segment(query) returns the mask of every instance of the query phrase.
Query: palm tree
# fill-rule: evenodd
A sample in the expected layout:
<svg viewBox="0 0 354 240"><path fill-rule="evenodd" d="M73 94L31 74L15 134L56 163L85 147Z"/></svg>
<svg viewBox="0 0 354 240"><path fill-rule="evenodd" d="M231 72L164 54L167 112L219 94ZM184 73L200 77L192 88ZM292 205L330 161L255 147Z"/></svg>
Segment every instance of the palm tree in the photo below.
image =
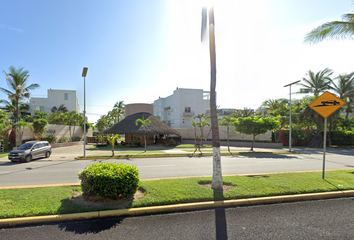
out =
<svg viewBox="0 0 354 240"><path fill-rule="evenodd" d="M0 90L4 92L8 95L9 99L15 99L16 101L16 107L17 117L16 122L20 121L19 120L19 101L23 99L24 98L29 98L30 96L30 91L35 89L39 87L39 85L37 84L31 84L27 86L29 76L30 76L28 71L23 69L23 67L21 68L15 68L14 66L10 66L9 68L9 72L8 73L4 71L3 71L6 76L6 81L10 88L10 90L0 87Z"/></svg>
<svg viewBox="0 0 354 240"><path fill-rule="evenodd" d="M120 102L116 102L114 106L114 109L116 109L117 115L117 122L115 123L119 122L121 117L124 117L125 110L124 101L118 101Z"/></svg>
<svg viewBox="0 0 354 240"><path fill-rule="evenodd" d="M196 141L197 137L197 123L195 121L191 121L191 123L194 129L195 140L195 144L193 145L195 145L195 149L196 149L196 145L197 145Z"/></svg>
<svg viewBox="0 0 354 240"><path fill-rule="evenodd" d="M200 140L200 146L202 145L203 135L203 130L205 126L210 126L210 123L208 122L204 119L202 121L197 123L197 125L200 129L201 133Z"/></svg>
<svg viewBox="0 0 354 240"><path fill-rule="evenodd" d="M338 80L337 81L337 85L334 81L331 81L332 86L331 84L330 89L332 89L338 95L340 99L342 99L347 102L346 103L346 109L345 107L346 114L346 118L348 118L350 112L352 112L354 99L354 72L351 72L353 73L340 75L334 79Z"/></svg>
<svg viewBox="0 0 354 240"><path fill-rule="evenodd" d="M0 107L1 110L12 113L11 119L17 119L17 115L16 100L14 99L10 99L10 101L6 100L0 100L0 103L6 104L4 106ZM20 115L22 118L24 114L25 116L25 113L28 113L29 108L29 104L26 102L19 101L19 107Z"/></svg>
<svg viewBox="0 0 354 240"><path fill-rule="evenodd" d="M214 19L214 11L213 7L209 7L209 40L210 62L211 77L210 84L210 101L211 123L212 136L213 156L213 168L212 189L217 190L223 190L223 186L221 165L220 142L218 124L217 114L216 97L216 90L215 92L216 84L216 59L215 42ZM202 8L202 32L201 34L202 42L206 31L207 20L208 16L207 12L207 8Z"/></svg>
<svg viewBox="0 0 354 240"><path fill-rule="evenodd" d="M219 122L221 126L227 126L227 134L228 148L228 152L232 155L231 151L230 153L229 137L229 129L231 125L232 127L232 123L236 120L235 119L229 116L224 116L224 118L223 116Z"/></svg>
<svg viewBox="0 0 354 240"><path fill-rule="evenodd" d="M143 152L146 152L146 125L147 123L151 123L152 122L148 119L144 119L144 116L142 119L138 118L138 120L137 118L135 122L136 126L138 126L140 122L144 130L144 139L145 151Z"/></svg>
<svg viewBox="0 0 354 240"><path fill-rule="evenodd" d="M117 138L118 140L120 136L117 134L115 135L111 134L113 135L108 135L106 136L108 141L111 143L112 147L112 156L114 156L114 146L116 142Z"/></svg>
<svg viewBox="0 0 354 240"><path fill-rule="evenodd" d="M58 108L55 106L52 107L51 110L52 113L56 112L60 112L64 113L69 111L68 110L65 106L66 105L62 104L58 107L60 108Z"/></svg>
<svg viewBox="0 0 354 240"><path fill-rule="evenodd" d="M9 99L15 99L16 103L15 105L17 114L16 118L16 122L19 122L20 114L19 105L19 101L23 99L24 98L29 98L30 96L30 91L35 89L39 87L39 85L37 84L31 84L27 86L29 76L30 76L28 71L23 69L24 68L15 68L14 66L10 66L9 68L9 72L8 73L4 71L3 71L6 76L6 80L8 85L10 88L10 90L0 87L0 90L4 92L8 95ZM16 137L16 144L18 147L18 140Z"/></svg>
<svg viewBox="0 0 354 240"><path fill-rule="evenodd" d="M268 115L270 114L274 116L281 115L283 115L279 113L283 113L286 109L287 112L287 107L285 107L289 104L289 100L282 98L278 99L268 99L262 103L261 107L265 107Z"/></svg>
<svg viewBox="0 0 354 240"><path fill-rule="evenodd" d="M302 87L298 93L313 93L316 97L320 96L318 95L329 89L329 86L331 82L331 78L330 77L333 73L334 72L330 69L327 68L321 71L320 71L315 74L313 71L310 70L305 74L309 77L301 79L306 83L302 83L298 84L302 86Z"/></svg>
<svg viewBox="0 0 354 240"><path fill-rule="evenodd" d="M354 14L352 13L348 13L350 14L346 14L342 15L342 21L334 21L325 23L314 29L305 36L305 42L312 43L316 43L320 42L325 39L329 38L340 39L344 39L346 38L351 39L354 34Z"/></svg>

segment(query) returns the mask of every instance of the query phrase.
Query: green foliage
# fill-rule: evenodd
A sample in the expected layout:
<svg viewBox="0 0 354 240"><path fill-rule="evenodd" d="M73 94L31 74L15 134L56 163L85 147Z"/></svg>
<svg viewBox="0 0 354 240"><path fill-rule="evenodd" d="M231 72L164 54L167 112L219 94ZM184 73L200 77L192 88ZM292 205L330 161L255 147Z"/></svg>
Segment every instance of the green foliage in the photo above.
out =
<svg viewBox="0 0 354 240"><path fill-rule="evenodd" d="M256 136L257 135L266 133L269 130L273 130L279 128L280 124L278 120L273 118L267 117L259 117L249 116L251 117L237 118L233 123L233 125L236 132L240 132L240 133L252 135Z"/></svg>
<svg viewBox="0 0 354 240"><path fill-rule="evenodd" d="M133 195L136 191L140 183L139 173L137 167L124 164L108 163L93 163L92 165L86 166L84 170L78 173L78 175L81 180L81 185L84 197L94 196L98 196L116 199L125 199Z"/></svg>
<svg viewBox="0 0 354 240"><path fill-rule="evenodd" d="M69 138L67 137L63 137L59 139L58 142L60 143L64 143L69 142Z"/></svg>
<svg viewBox="0 0 354 240"><path fill-rule="evenodd" d="M47 141L52 144L57 142L57 138L53 136L48 136L46 137L42 137L41 140L46 141Z"/></svg>
<svg viewBox="0 0 354 240"><path fill-rule="evenodd" d="M330 135L331 139L333 145L346 146L350 146L354 145L354 131L349 131L337 130L333 130Z"/></svg>
<svg viewBox="0 0 354 240"><path fill-rule="evenodd" d="M118 139L121 137L117 134L115 135L111 134L113 135L109 135L105 136L107 137L107 139L111 145L112 147L112 156L114 156L114 147L116 143L117 139Z"/></svg>
<svg viewBox="0 0 354 240"><path fill-rule="evenodd" d="M71 139L71 141L76 142L81 140L81 137L77 136L73 136Z"/></svg>
<svg viewBox="0 0 354 240"><path fill-rule="evenodd" d="M36 137L41 138L43 134L46 130L46 127L48 123L46 119L36 119L36 121L35 119L33 123L32 127L33 125L33 130Z"/></svg>

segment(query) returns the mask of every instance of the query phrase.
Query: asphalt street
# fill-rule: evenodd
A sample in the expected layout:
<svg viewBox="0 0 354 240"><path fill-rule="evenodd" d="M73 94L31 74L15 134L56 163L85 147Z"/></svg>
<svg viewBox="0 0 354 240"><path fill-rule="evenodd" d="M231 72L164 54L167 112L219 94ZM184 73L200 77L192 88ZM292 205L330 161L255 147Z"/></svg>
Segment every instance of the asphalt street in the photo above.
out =
<svg viewBox="0 0 354 240"><path fill-rule="evenodd" d="M323 240L328 239L353 239L354 233L354 198L344 198L340 199L323 200L242 207L230 208L221 208L209 210L163 214L135 217L113 218L46 224L39 226L23 226L12 228L0 229L0 240L33 239L121 239L127 240L132 239L191 239L195 240L202 239L282 239L319 239Z"/></svg>
<svg viewBox="0 0 354 240"><path fill-rule="evenodd" d="M85 166L89 165L95 162L112 162L123 163L137 166L140 174L141 179L148 179L178 177L203 176L212 176L212 157L184 157L162 158L139 158L108 160L73 160L74 156L62 154L68 159L62 160L51 160L49 161L40 159L27 163L12 163L7 160L0 162L0 187L28 185L56 184L61 183L79 183L77 176L78 172L83 170ZM267 173L278 172L322 170L323 151L311 149L311 150L302 149L300 154L263 155L245 156L222 156L222 171L223 175ZM354 151L350 150L330 150L326 155L326 169L349 169L354 168Z"/></svg>

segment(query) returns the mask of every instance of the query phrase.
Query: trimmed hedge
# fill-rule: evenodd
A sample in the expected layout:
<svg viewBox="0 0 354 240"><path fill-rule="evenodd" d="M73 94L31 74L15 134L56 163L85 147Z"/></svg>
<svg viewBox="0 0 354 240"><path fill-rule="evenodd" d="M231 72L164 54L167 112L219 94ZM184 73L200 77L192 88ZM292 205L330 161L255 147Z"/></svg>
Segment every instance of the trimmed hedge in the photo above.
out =
<svg viewBox="0 0 354 240"><path fill-rule="evenodd" d="M349 146L354 145L354 131L332 130L331 135L330 134L332 145L347 146Z"/></svg>
<svg viewBox="0 0 354 240"><path fill-rule="evenodd" d="M78 175L81 180L81 185L84 197L86 198L90 196L98 196L122 200L134 195L137 190L140 183L139 173L137 167L128 165L121 163L120 164L114 163L93 163L92 165L86 166L84 170L78 173Z"/></svg>

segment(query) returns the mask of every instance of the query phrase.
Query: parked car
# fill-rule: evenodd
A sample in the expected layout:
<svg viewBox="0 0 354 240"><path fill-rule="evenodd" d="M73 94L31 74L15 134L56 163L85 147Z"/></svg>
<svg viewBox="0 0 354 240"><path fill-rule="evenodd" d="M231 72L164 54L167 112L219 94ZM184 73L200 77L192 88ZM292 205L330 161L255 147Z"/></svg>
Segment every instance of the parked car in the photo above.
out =
<svg viewBox="0 0 354 240"><path fill-rule="evenodd" d="M13 162L24 161L29 162L33 159L41 157L44 157L49 158L52 152L52 148L51 144L47 141L29 141L17 148L17 150L10 151L8 155L8 159Z"/></svg>

